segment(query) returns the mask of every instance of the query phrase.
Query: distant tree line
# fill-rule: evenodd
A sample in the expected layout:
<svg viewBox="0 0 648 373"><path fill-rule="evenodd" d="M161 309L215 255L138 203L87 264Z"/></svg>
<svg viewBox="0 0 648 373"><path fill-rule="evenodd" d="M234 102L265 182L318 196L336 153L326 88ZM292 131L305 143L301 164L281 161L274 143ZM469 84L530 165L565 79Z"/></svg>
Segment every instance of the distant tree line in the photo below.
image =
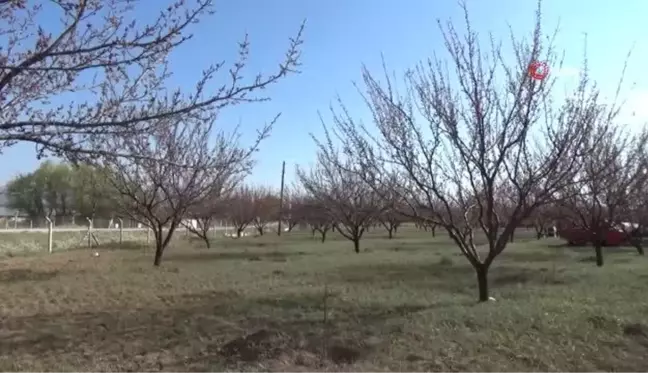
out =
<svg viewBox="0 0 648 373"><path fill-rule="evenodd" d="M46 161L37 169L30 173L20 175L11 180L6 186L5 192L8 208L19 211L21 215L26 216L34 221L42 221L46 216L51 218L57 216L89 218L101 217L110 219L116 212L111 203L111 194L115 192L106 183L105 175L99 168L89 165L72 166L68 164Z"/></svg>

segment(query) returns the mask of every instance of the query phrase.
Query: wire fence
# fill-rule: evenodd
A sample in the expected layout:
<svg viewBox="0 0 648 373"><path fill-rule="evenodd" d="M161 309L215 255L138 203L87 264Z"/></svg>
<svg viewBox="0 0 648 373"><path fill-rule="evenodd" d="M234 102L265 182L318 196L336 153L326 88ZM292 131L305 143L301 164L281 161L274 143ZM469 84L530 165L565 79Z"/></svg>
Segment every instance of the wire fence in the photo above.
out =
<svg viewBox="0 0 648 373"><path fill-rule="evenodd" d="M153 232L141 223L128 219L112 219L98 218L93 220L80 217L55 217L40 219L32 219L25 217L14 216L0 218L0 253L11 254L30 252L52 252L82 248L96 249L117 247L122 245L131 247L135 245L152 245L154 241ZM213 235L232 235L233 228L229 227L225 221L216 221L210 229ZM177 235L189 236L190 232L185 227L179 226ZM193 221L189 220L183 223L191 225Z"/></svg>
<svg viewBox="0 0 648 373"><path fill-rule="evenodd" d="M91 224L94 229L145 229L145 225L140 222L126 218L112 218L98 217L91 219L81 216L58 216L33 218L17 215L15 216L6 216L0 217L0 232L13 230L26 231L32 230L36 231L41 230L47 230L51 223L55 230L66 229L85 229ZM227 225L227 221L219 220L212 223L216 227L222 227ZM184 222L190 224L192 220L188 220Z"/></svg>
<svg viewBox="0 0 648 373"><path fill-rule="evenodd" d="M22 230L29 229L47 229L49 226L48 217L41 217L35 218L15 215L17 216L10 216L0 217L0 230L18 229ZM80 216L53 216L49 218L54 227L80 228L87 227L89 223L88 218ZM120 219L98 217L91 220L94 228L119 228ZM142 224L130 219L121 219L124 228L144 228Z"/></svg>

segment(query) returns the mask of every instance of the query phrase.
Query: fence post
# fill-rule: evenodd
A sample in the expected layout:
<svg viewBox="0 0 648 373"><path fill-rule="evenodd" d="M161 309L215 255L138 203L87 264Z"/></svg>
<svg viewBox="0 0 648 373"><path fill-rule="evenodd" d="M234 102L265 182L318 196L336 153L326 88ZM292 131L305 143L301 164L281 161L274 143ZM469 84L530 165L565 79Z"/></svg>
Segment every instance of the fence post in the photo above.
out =
<svg viewBox="0 0 648 373"><path fill-rule="evenodd" d="M119 224L119 244L121 247L123 240L123 220L122 218L118 218Z"/></svg>
<svg viewBox="0 0 648 373"><path fill-rule="evenodd" d="M46 216L45 218L48 224L48 253L50 253L51 254L53 250L53 225L52 220L48 217Z"/></svg>
<svg viewBox="0 0 648 373"><path fill-rule="evenodd" d="M88 222L88 231L87 236L88 244L88 248L92 248L92 234L93 222L91 218L86 217L86 218Z"/></svg>
<svg viewBox="0 0 648 373"><path fill-rule="evenodd" d="M30 230L33 229L33 219L30 219Z"/></svg>

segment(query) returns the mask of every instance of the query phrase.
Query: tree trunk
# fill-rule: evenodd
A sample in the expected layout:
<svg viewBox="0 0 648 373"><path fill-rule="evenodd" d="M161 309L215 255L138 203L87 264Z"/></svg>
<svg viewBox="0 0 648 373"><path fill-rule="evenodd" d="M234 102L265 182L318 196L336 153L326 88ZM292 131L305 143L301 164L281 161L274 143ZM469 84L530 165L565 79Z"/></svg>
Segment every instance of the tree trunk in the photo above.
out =
<svg viewBox="0 0 648 373"><path fill-rule="evenodd" d="M602 249L602 244L600 240L596 240L594 244L596 259L596 264L598 267L602 267L604 265L604 261Z"/></svg>
<svg viewBox="0 0 648 373"><path fill-rule="evenodd" d="M154 262L154 266L159 266L161 262L162 256L165 249L169 244L172 238L174 233L180 222L178 221L172 221L166 233L166 236L164 236L164 228L162 225L158 225L154 230L154 234L156 242L156 250Z"/></svg>
<svg viewBox="0 0 648 373"><path fill-rule="evenodd" d="M326 238L327 231L322 231L321 234L321 242L324 243Z"/></svg>
<svg viewBox="0 0 648 373"><path fill-rule="evenodd" d="M263 227L258 227L257 230L260 236L263 236L264 232L264 231Z"/></svg>
<svg viewBox="0 0 648 373"><path fill-rule="evenodd" d="M312 229L312 237L314 238L315 237L316 229Z"/></svg>
<svg viewBox="0 0 648 373"><path fill-rule="evenodd" d="M240 238L243 230L244 229L241 228L237 229L237 238Z"/></svg>
<svg viewBox="0 0 648 373"><path fill-rule="evenodd" d="M644 250L642 245L642 241L641 237L631 237L629 240L629 241L636 249L639 255L644 255Z"/></svg>
<svg viewBox="0 0 648 373"><path fill-rule="evenodd" d="M156 243L156 249L154 261L154 266L160 266L162 258L164 248Z"/></svg>
<svg viewBox="0 0 648 373"><path fill-rule="evenodd" d="M637 245L636 243L635 247L637 250L639 255L645 255L644 252L643 246L642 246L641 242L637 242Z"/></svg>
<svg viewBox="0 0 648 373"><path fill-rule="evenodd" d="M162 236L164 232L162 227L158 226L153 231L153 236L155 240L155 257L153 260L153 266L159 267L162 262L162 255L164 252L164 241L162 240Z"/></svg>
<svg viewBox="0 0 648 373"><path fill-rule="evenodd" d="M360 253L360 239L358 238L356 238L353 240L355 253Z"/></svg>
<svg viewBox="0 0 648 373"><path fill-rule="evenodd" d="M398 229L398 225L396 225L393 227L394 233L397 233Z"/></svg>
<svg viewBox="0 0 648 373"><path fill-rule="evenodd" d="M514 229L511 233L510 237L509 238L509 242L512 242L510 243L514 242L514 237L515 231Z"/></svg>
<svg viewBox="0 0 648 373"><path fill-rule="evenodd" d="M485 302L489 300L488 274L488 267L482 264L476 268L478 285L479 293L479 302Z"/></svg>
<svg viewBox="0 0 648 373"><path fill-rule="evenodd" d="M389 239L393 239L393 234L394 228L390 228L389 230L388 228L388 237Z"/></svg>
<svg viewBox="0 0 648 373"><path fill-rule="evenodd" d="M431 230L432 233L432 237L436 237L436 227L432 227ZM426 230L427 232L427 229Z"/></svg>
<svg viewBox="0 0 648 373"><path fill-rule="evenodd" d="M156 248L154 260L154 266L160 266L165 246L162 238L163 232L161 227L160 226L156 232L154 232Z"/></svg>
<svg viewBox="0 0 648 373"><path fill-rule="evenodd" d="M635 242L635 247L637 250L639 255L644 255L644 250L641 241L641 239L637 239Z"/></svg>
<svg viewBox="0 0 648 373"><path fill-rule="evenodd" d="M206 248L209 249L210 249L210 242L206 234L204 234L206 235L202 237L206 245Z"/></svg>

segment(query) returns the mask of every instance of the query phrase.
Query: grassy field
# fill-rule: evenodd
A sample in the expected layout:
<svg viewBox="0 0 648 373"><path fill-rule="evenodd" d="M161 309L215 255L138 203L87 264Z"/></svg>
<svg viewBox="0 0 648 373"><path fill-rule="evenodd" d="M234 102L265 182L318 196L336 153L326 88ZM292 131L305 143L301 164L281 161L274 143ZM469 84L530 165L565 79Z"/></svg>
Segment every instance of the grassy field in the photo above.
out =
<svg viewBox="0 0 648 373"><path fill-rule="evenodd" d="M491 271L491 292L496 301L477 305L476 275L447 237L415 232L400 233L394 240L383 239L384 233L375 231L362 243L363 253L354 255L351 243L333 235L324 245L304 232L237 240L221 238L208 250L181 235L167 251L161 268L152 268L153 250L134 242L119 249L102 248L97 258L88 249L8 257L0 260L0 317L0 369L5 371L196 370L382 371L455 370L642 371L648 370L648 262L629 248L608 248L605 268L595 267L590 249L567 248L552 239L540 241L521 237L502 254Z"/></svg>

